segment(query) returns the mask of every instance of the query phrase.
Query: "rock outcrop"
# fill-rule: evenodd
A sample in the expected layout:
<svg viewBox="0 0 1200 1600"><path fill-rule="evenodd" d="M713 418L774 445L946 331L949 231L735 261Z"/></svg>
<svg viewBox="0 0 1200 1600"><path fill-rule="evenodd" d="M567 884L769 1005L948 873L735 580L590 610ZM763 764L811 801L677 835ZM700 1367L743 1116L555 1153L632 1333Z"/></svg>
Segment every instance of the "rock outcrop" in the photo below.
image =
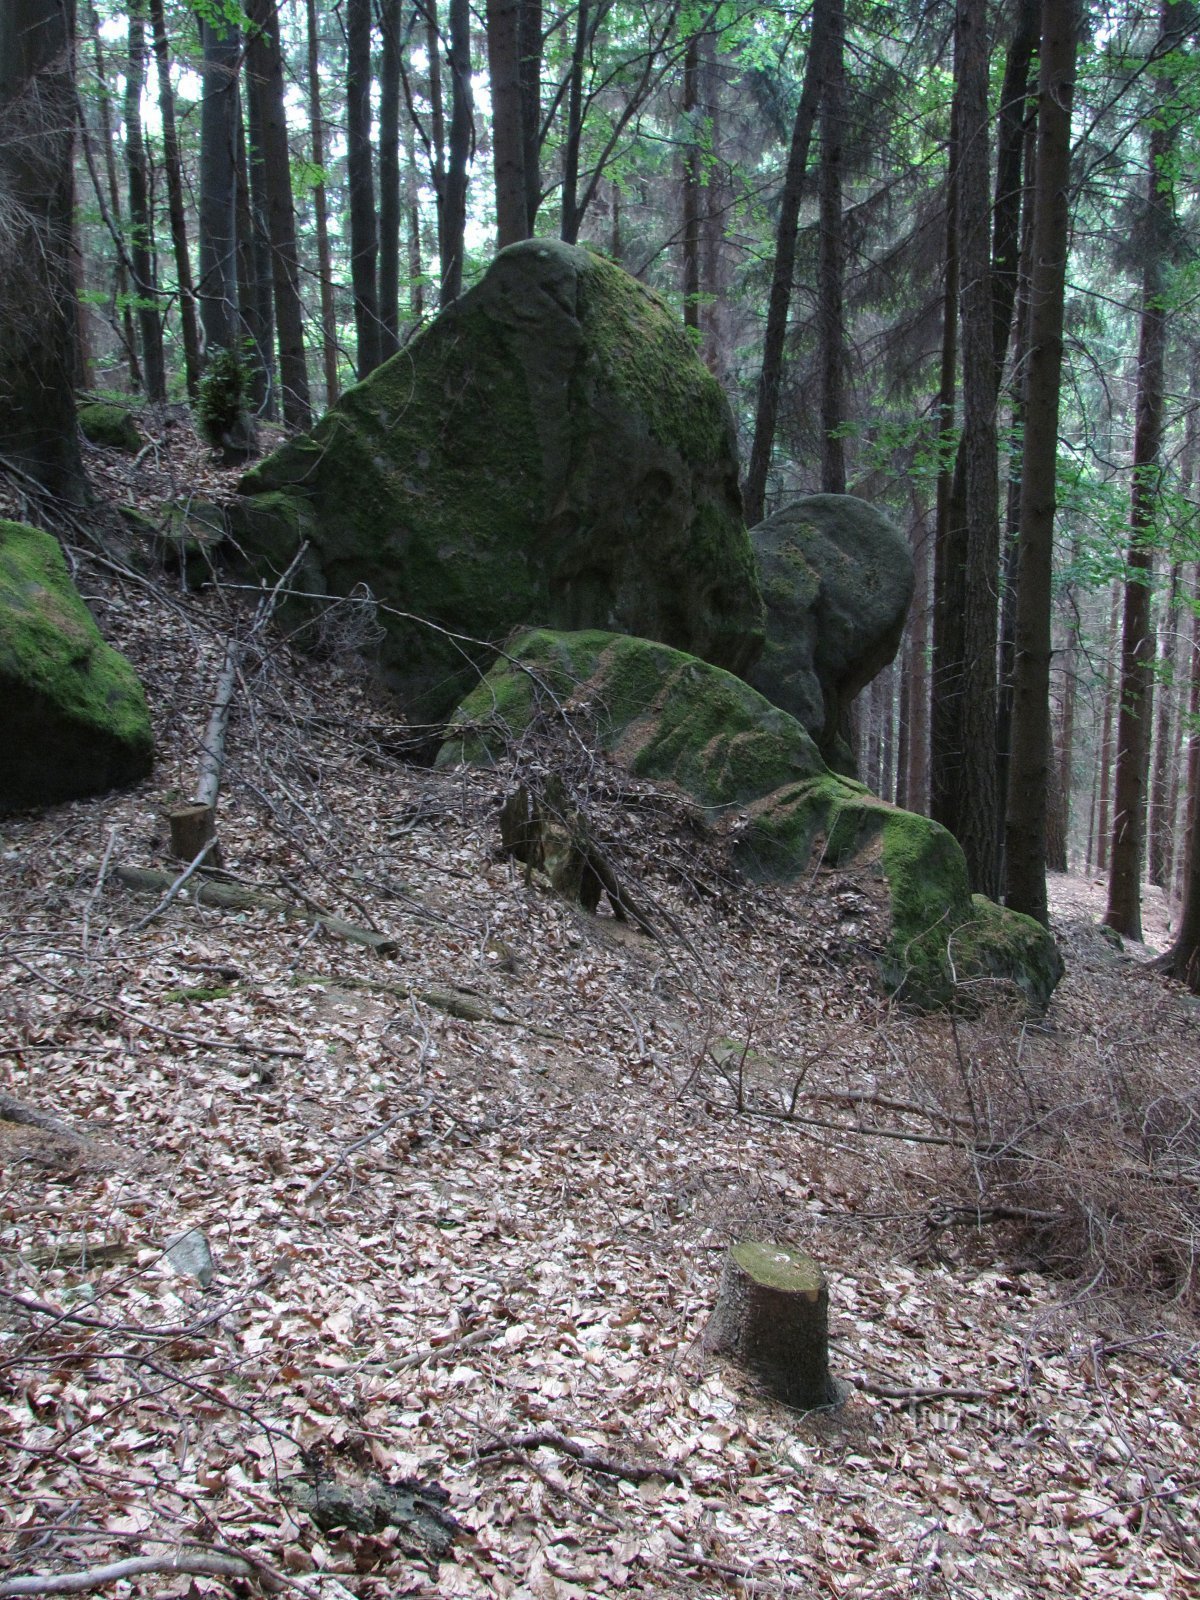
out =
<svg viewBox="0 0 1200 1600"><path fill-rule="evenodd" d="M23 524L0 520L0 749L0 810L61 802L132 783L150 773L153 760L153 742L142 685L127 660L106 643L74 586L58 544L50 535Z"/></svg>
<svg viewBox="0 0 1200 1600"><path fill-rule="evenodd" d="M308 590L346 594L364 584L384 604L467 637L455 639L381 610L383 673L416 721L444 719L475 675L463 665L485 657L475 640L499 641L517 626L602 627L658 639L732 671L745 672L762 646L762 611L750 542L742 520L733 425L723 393L662 301L619 268L582 248L536 239L501 251L480 283L443 312L412 344L343 396L310 434L290 442L247 474L231 518L231 533L260 573L284 570L303 540L309 547L300 581Z"/></svg>
<svg viewBox="0 0 1200 1600"><path fill-rule="evenodd" d="M678 785L728 831L734 858L749 878L786 883L808 873L817 859L830 866L856 861L879 880L886 894L891 934L879 957L886 988L915 1009L970 1002L990 980L1003 980L1019 989L1033 1008L1043 1010L1063 970L1052 936L1036 922L969 893L964 855L952 835L937 823L879 800L861 785L831 773L802 725L738 678L691 657L651 641L597 632L557 633L541 630L523 634L459 708L437 763L488 762L513 745L541 712L586 721L590 738L636 775Z"/></svg>
<svg viewBox="0 0 1200 1600"><path fill-rule="evenodd" d="M914 586L913 560L903 536L883 513L855 496L822 494L794 501L750 531L766 608L766 645L747 677L768 699L796 717L814 738L827 762L843 767L847 754L840 741L851 700L893 659L901 637Z"/></svg>
<svg viewBox="0 0 1200 1600"><path fill-rule="evenodd" d="M79 426L86 439L94 445L118 449L134 455L141 448L143 440L132 412L125 406L107 402L88 402L79 407L78 414Z"/></svg>

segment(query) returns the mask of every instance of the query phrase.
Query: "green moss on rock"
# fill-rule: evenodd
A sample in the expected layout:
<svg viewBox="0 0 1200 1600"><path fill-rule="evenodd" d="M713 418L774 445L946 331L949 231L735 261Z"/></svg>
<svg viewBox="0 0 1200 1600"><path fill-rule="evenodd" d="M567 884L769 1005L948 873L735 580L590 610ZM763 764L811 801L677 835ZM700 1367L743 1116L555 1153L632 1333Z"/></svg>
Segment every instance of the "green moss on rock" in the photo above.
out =
<svg viewBox="0 0 1200 1600"><path fill-rule="evenodd" d="M148 774L153 762L153 741L142 687L129 663L105 641L71 581L61 550L50 535L18 522L0 521L0 744L6 753L0 767L0 809L55 803L134 782Z"/></svg>
<svg viewBox="0 0 1200 1600"><path fill-rule="evenodd" d="M485 652L475 641L499 641L515 627L541 623L572 629L601 626L661 640L738 672L748 667L762 644L762 612L749 538L742 521L732 420L722 392L665 306L621 269L581 248L535 239L501 252L479 284L444 311L413 343L344 395L308 436L294 440L246 474L230 528L258 571L279 571L306 537L322 588L341 594L364 582L383 603L464 636L455 640L406 618L384 614L383 672L414 715L436 721L460 700Z"/></svg>
<svg viewBox="0 0 1200 1600"><path fill-rule="evenodd" d="M804 727L738 678L659 643L600 632L560 633L542 629L523 633L458 709L437 765L494 761L519 740L539 713L562 714L637 776L677 785L716 816L729 814L735 861L747 875L759 881L786 882L810 873L818 860L830 866L855 860L875 868L887 888L891 932L880 962L884 984L905 1003L920 1009L970 1003L980 983L1003 979L1021 991L1034 1008L1044 1008L1063 969L1048 931L969 892L965 860L957 841L940 824L889 805L856 782L828 771Z"/></svg>
<svg viewBox="0 0 1200 1600"><path fill-rule="evenodd" d="M129 409L118 404L102 402L89 402L79 407L78 414L79 425L86 439L96 446L118 449L134 455L141 447L143 440L133 415Z"/></svg>

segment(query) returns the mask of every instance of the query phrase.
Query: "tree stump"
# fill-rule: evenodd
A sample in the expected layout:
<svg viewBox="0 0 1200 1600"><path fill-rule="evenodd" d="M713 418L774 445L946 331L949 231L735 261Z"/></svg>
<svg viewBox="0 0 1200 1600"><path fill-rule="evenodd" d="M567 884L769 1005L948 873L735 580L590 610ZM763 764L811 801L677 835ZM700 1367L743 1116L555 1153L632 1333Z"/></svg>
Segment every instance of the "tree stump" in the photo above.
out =
<svg viewBox="0 0 1200 1600"><path fill-rule="evenodd" d="M556 892L595 913L605 884L596 869L590 837L585 819L569 798L561 778L554 774L544 782L539 793L524 783L506 797L500 816L501 837L504 849L529 868L544 872Z"/></svg>
<svg viewBox="0 0 1200 1600"><path fill-rule="evenodd" d="M840 1404L842 1391L828 1371L828 1290L821 1268L813 1258L766 1243L744 1241L733 1246L727 1254L718 1299L704 1339L707 1349L729 1354L761 1380L772 1396L802 1411Z"/></svg>
<svg viewBox="0 0 1200 1600"><path fill-rule="evenodd" d="M215 841L215 806L198 800L168 809L166 816L170 829L170 852L175 859L191 863L209 841ZM219 845L214 842L206 859L208 865L220 866Z"/></svg>

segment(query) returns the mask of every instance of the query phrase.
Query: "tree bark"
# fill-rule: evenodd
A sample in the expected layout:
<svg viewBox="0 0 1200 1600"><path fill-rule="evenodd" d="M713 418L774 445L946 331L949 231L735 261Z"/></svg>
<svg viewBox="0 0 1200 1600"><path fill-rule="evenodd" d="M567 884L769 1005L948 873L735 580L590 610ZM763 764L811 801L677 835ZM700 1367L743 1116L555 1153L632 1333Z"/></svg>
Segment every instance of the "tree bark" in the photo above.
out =
<svg viewBox="0 0 1200 1600"><path fill-rule="evenodd" d="M760 1379L773 1397L803 1411L836 1406L842 1395L828 1368L828 1289L820 1267L812 1258L767 1244L744 1241L732 1247L727 1255L715 1310L704 1336L705 1349L731 1355Z"/></svg>
<svg viewBox="0 0 1200 1600"><path fill-rule="evenodd" d="M520 32L521 0L486 0L487 40L493 111L492 127L497 223L497 248L501 248L528 237L529 205L526 190Z"/></svg>
<svg viewBox="0 0 1200 1600"><path fill-rule="evenodd" d="M197 395L201 368L200 343L195 291L188 238L181 160L176 118L174 91L170 75L169 43L162 0L148 0L158 85L158 100L163 130L163 147L168 196L168 211L179 296L179 308L184 355L186 385L189 398L194 401Z"/></svg>
<svg viewBox="0 0 1200 1600"><path fill-rule="evenodd" d="M200 28L203 49L199 224L199 302L207 355L218 348L234 352L238 346L236 190L237 141L240 120L238 86L241 47L237 29L223 20L221 27L201 17Z"/></svg>
<svg viewBox="0 0 1200 1600"><path fill-rule="evenodd" d="M382 0L379 11L382 46L380 77L379 220L380 237L379 286L382 354L385 360L399 349L399 299L402 208L400 118L402 51L401 24L401 0Z"/></svg>
<svg viewBox="0 0 1200 1600"><path fill-rule="evenodd" d="M576 29L568 79L568 110L564 144L560 236L567 243L577 243L581 213L578 206L579 162L583 128L583 79L589 27L589 0L577 0ZM688 94L687 70L685 66L685 110ZM685 168L685 190L688 176Z"/></svg>
<svg viewBox="0 0 1200 1600"><path fill-rule="evenodd" d="M111 220L118 233L122 231L122 207L115 154L112 109L98 13L93 2L88 8L97 84L96 97ZM142 389L142 373L137 351L123 250L117 257L113 269L115 300L112 318L114 328L118 329L128 365L130 386L135 391Z"/></svg>
<svg viewBox="0 0 1200 1600"><path fill-rule="evenodd" d="M753 443L743 491L747 524L753 526L764 519L767 481L776 430L788 315L794 280L797 227L804 190L812 132L818 109L829 27L826 0L815 0L803 86L793 125L780 207L757 398Z"/></svg>
<svg viewBox="0 0 1200 1600"><path fill-rule="evenodd" d="M1166 251L1174 216L1174 162L1178 144L1178 112L1171 111L1151 121L1142 254L1143 271L1129 543L1126 566L1112 840L1106 924L1127 938L1141 940L1141 892L1152 699L1152 670L1155 647L1150 612L1154 528L1160 501L1167 314L1163 302ZM1165 54L1179 37L1184 8L1180 0L1163 0L1158 48ZM1161 106L1172 101L1173 84L1160 79L1156 99Z"/></svg>
<svg viewBox="0 0 1200 1600"><path fill-rule="evenodd" d="M277 415L274 346L274 312L261 131L262 108L258 82L247 71L246 117L238 116L236 225L238 236L238 292L241 332L253 345L255 354L250 377L250 394L259 415L272 419Z"/></svg>
<svg viewBox="0 0 1200 1600"><path fill-rule="evenodd" d="M820 388L821 485L823 493L846 493L845 445L842 431L846 419L845 384L846 362L844 314L845 249L842 186L843 149L846 132L846 93L844 64L845 16L843 0L829 0L829 31L820 118L818 300L817 310Z"/></svg>
<svg viewBox="0 0 1200 1600"><path fill-rule="evenodd" d="M698 334L700 327L700 194L703 154L698 119L699 40L694 33L688 40L684 62L683 78L682 117L685 129L682 182L682 277L684 326Z"/></svg>
<svg viewBox="0 0 1200 1600"><path fill-rule="evenodd" d="M128 11L128 44L125 79L124 115L130 227L129 252L133 270L146 397L160 403L166 400L166 381L162 323L158 305L154 266L154 243L149 198L149 176L142 128L141 103L146 73L145 13L143 0L129 0Z"/></svg>
<svg viewBox="0 0 1200 1600"><path fill-rule="evenodd" d="M248 37L247 70L256 86L260 112L257 120L276 326L279 352L279 369L284 421L295 430L304 430L311 424L311 407L306 357L288 133L285 110L283 60L276 0L246 0L246 13L255 27Z"/></svg>
<svg viewBox="0 0 1200 1600"><path fill-rule="evenodd" d="M356 371L360 381L370 374L382 361L377 270L378 253L371 143L371 0L346 0L347 68L347 160L349 195L351 262L357 350Z"/></svg>
<svg viewBox="0 0 1200 1600"><path fill-rule="evenodd" d="M79 448L73 384L78 362L78 320L72 260L74 200L73 157L77 110L73 57L74 7L72 0L6 0L0 8L0 183L11 220L0 246L0 452L51 493L76 502L84 497L86 489Z"/></svg>
<svg viewBox="0 0 1200 1600"><path fill-rule="evenodd" d="M1012 731L1005 833L1006 903L1047 925L1046 870L1046 829L1051 757L1050 697L1052 566L1066 262L1068 244L1071 123L1079 23L1077 0L1044 0L1030 285L1019 518Z"/></svg>
<svg viewBox="0 0 1200 1600"><path fill-rule="evenodd" d="M538 212L542 198L540 168L542 141L541 116L541 78L543 43L542 38L543 8L540 0L521 0L519 31L521 91L522 97L522 143L527 216L527 237L535 237Z"/></svg>
<svg viewBox="0 0 1200 1600"><path fill-rule="evenodd" d="M321 100L319 66L320 46L316 0L306 0L306 33L308 72L308 96L312 161L322 174L312 193L316 236L321 309L322 351L326 408L334 403L339 393L338 349L331 257L328 230L326 185L324 179L325 148L324 123Z"/></svg>
<svg viewBox="0 0 1200 1600"><path fill-rule="evenodd" d="M474 107L471 79L471 16L468 0L449 0L450 43L448 62L451 78L451 117L448 143L443 212L441 305L447 304L461 293L464 262L468 164L472 148Z"/></svg>
<svg viewBox="0 0 1200 1600"><path fill-rule="evenodd" d="M1175 786L1173 782L1174 718L1177 696L1175 677L1176 638L1181 574L1180 564L1176 561L1171 567L1168 590L1158 634L1160 643L1157 676L1157 713L1147 841L1148 878L1152 884L1164 888L1168 885Z"/></svg>

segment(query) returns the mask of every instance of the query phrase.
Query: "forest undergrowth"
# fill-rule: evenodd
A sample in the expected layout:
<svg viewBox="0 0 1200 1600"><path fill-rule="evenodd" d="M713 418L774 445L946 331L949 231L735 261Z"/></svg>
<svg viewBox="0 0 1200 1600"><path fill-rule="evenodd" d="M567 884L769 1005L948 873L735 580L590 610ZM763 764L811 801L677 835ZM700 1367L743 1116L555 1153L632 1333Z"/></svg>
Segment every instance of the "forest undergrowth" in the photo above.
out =
<svg viewBox="0 0 1200 1600"><path fill-rule="evenodd" d="M906 1595L1179 1594L1200 1585L1196 1303L1200 1145L1196 1002L1111 945L1075 904L1058 921L1068 972L1044 1022L1027 1020L999 993L959 1018L907 1017L879 993L873 958L885 935L871 872L820 869L791 889L753 887L732 875L722 839L682 800L591 756L567 771L591 824L659 932L568 906L499 852L498 804L521 773L567 762L551 739L487 771L432 771L404 760L409 732L348 652L300 657L266 634L243 652L218 817L225 877L269 902L224 909L129 888L122 871L171 866L162 807L191 793L209 701L243 602L146 565L104 504L64 528L82 593L147 683L161 753L154 778L136 790L5 820L0 835L0 1253L0 1445L5 1483L1 1595L109 1585L119 1595L296 1592L309 1596ZM748 1233L813 1252L830 1277L833 1368L851 1394L837 1413L800 1417L767 1400L702 1343L728 1243ZM137 466L142 504L198 475L164 448ZM128 465L95 462L109 498L129 498ZM340 937L320 915L384 937L373 947Z"/></svg>

